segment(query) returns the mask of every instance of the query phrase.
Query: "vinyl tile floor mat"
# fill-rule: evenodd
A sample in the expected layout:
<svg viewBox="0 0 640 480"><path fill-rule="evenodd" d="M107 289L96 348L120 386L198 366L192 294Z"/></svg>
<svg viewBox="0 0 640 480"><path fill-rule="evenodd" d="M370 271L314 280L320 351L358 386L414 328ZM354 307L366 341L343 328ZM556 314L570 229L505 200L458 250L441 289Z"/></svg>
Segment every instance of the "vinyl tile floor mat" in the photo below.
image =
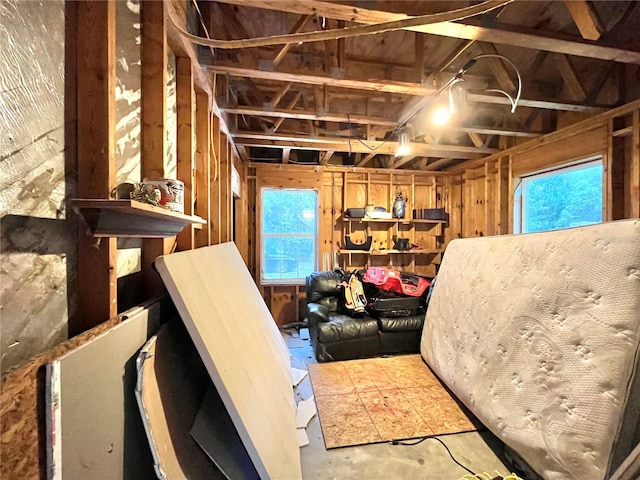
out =
<svg viewBox="0 0 640 480"><path fill-rule="evenodd" d="M423 361L420 354L381 358L374 358L315 364L308 364L309 373L325 443L327 449L387 441L474 431L481 425L471 414L460 406Z"/></svg>

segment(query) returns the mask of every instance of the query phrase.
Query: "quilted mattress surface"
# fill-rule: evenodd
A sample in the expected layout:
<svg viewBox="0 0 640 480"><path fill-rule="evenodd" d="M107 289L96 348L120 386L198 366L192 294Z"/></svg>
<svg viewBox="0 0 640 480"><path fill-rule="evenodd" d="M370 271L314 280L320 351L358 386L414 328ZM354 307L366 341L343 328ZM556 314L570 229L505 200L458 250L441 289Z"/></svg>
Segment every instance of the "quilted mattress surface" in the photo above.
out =
<svg viewBox="0 0 640 480"><path fill-rule="evenodd" d="M624 220L585 227L540 233L456 240L450 243L445 253L427 313L421 343L421 353L424 359L449 387L495 435L516 451L545 479L601 480L608 477L637 443L640 402L640 382L636 376L638 364L640 313L640 220Z"/></svg>

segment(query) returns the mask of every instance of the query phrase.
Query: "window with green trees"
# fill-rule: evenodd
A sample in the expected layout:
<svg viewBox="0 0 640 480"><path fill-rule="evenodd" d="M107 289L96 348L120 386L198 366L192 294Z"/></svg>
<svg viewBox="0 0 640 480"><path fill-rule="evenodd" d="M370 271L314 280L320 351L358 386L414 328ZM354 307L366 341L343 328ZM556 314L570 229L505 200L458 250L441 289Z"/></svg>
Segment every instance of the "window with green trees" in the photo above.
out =
<svg viewBox="0 0 640 480"><path fill-rule="evenodd" d="M523 177L522 181L515 194L515 214L514 229L515 233L524 233L558 229L598 223L602 222L603 195L602 197L603 169L601 160L597 160Z"/></svg>
<svg viewBox="0 0 640 480"><path fill-rule="evenodd" d="M298 283L303 282L307 275L316 270L318 252L318 194L315 190L307 189L279 189L266 187L261 189L261 283Z"/></svg>

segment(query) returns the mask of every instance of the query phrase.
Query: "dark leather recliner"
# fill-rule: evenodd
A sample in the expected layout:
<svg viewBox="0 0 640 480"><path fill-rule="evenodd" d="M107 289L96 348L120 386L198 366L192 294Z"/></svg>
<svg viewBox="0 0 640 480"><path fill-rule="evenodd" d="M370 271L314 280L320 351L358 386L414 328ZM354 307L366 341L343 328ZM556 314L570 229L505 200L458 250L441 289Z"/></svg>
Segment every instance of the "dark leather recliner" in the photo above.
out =
<svg viewBox="0 0 640 480"><path fill-rule="evenodd" d="M320 362L354 359L374 356L382 354L413 353L419 352L419 345L425 314L391 318L381 317L376 319L369 316L353 316L343 313L340 300L343 294L341 285L342 276L338 271L313 272L306 279L306 288L309 334L316 358Z"/></svg>

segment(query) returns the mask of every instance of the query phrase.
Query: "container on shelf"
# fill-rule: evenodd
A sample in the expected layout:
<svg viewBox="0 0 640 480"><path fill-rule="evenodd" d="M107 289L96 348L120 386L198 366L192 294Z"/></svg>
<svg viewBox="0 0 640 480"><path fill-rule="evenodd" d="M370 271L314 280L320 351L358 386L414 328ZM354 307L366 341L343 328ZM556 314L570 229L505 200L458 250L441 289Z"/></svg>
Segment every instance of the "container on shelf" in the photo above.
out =
<svg viewBox="0 0 640 480"><path fill-rule="evenodd" d="M160 200L157 206L179 213L184 213L184 183L175 179L149 179L145 178L141 183L160 192Z"/></svg>

